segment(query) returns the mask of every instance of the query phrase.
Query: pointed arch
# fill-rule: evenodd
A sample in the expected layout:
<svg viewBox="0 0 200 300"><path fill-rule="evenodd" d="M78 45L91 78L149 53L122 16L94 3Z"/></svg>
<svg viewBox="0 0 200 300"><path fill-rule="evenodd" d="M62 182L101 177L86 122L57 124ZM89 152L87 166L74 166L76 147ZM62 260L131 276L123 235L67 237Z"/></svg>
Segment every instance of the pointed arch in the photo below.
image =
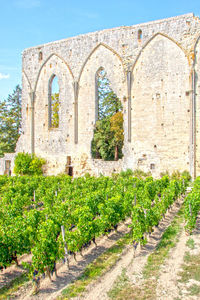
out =
<svg viewBox="0 0 200 300"><path fill-rule="evenodd" d="M103 43L99 43L91 52L86 59L81 68L81 69L78 79L78 83L80 82L81 76L86 65L88 61L97 49L102 46L109 50L110 51L117 56L120 60L122 64L123 69L124 69L123 65L123 61L120 55L113 49L109 46Z"/></svg>
<svg viewBox="0 0 200 300"><path fill-rule="evenodd" d="M62 57L55 53L52 53L44 62L40 68L40 69L37 76L34 88L34 91L36 91L38 82L39 80L39 78L43 68L52 57L55 56L59 58L66 66L70 73L74 81L74 76L71 69L68 64Z"/></svg>
<svg viewBox="0 0 200 300"><path fill-rule="evenodd" d="M200 37L199 32L195 41L193 51L190 52L193 56L193 68L192 72L193 92L193 101L195 108L193 111L194 116L195 116L194 120L195 120L194 124L195 132L193 133L195 145L194 148L196 152L195 153L195 164L196 170L193 171L195 172L196 171L196 175L199 176L200 174L200 166L199 168L200 162L200 141L199 143L200 135L200 121L199 123L200 117L200 107L198 99L199 99L200 95L200 47L199 49L200 41Z"/></svg>
<svg viewBox="0 0 200 300"><path fill-rule="evenodd" d="M113 91L118 97L122 103L123 109L126 104L125 101L123 103L122 100L126 90L124 65L122 59L117 52L108 46L102 43L100 43L92 50L84 62L80 71L79 78L78 77L79 85L79 97L77 105L78 105L78 134L79 142L81 145L82 150L91 155L91 142L93 138L93 132L95 123L97 120L97 109L95 109L97 102L96 75L99 69L103 68L106 72L111 85ZM85 110L86 104L89 109Z"/></svg>
<svg viewBox="0 0 200 300"><path fill-rule="evenodd" d="M188 63L189 63L189 59L187 54L185 50L179 43L169 36L163 33L159 32L154 35L146 42L137 56L135 61L132 67L131 71L133 72L134 68L142 53L152 40L154 40L158 35L162 36L167 39L171 41L179 47L183 52L187 58L188 59Z"/></svg>
<svg viewBox="0 0 200 300"><path fill-rule="evenodd" d="M188 56L184 49L172 39L163 34L157 33L148 41L140 52L132 68L133 76L133 83L131 89L131 142L136 166L144 170L151 170L153 166L158 174L166 169L173 170L174 164L179 170L188 169L190 161L190 149L188 146L190 142L191 123L190 106L190 97L187 92L190 90L190 68ZM144 119L144 124L140 121Z"/></svg>
<svg viewBox="0 0 200 300"><path fill-rule="evenodd" d="M53 92L53 88L52 86L55 79L59 80L58 79L58 77L54 72L49 79L48 84L48 127L51 128L58 128L59 126L59 92L60 88L58 82L56 81L57 85L53 87L55 88L56 86L56 91L54 90Z"/></svg>
<svg viewBox="0 0 200 300"><path fill-rule="evenodd" d="M194 65L196 62L196 48L200 40L200 36L199 34L195 42L194 47Z"/></svg>
<svg viewBox="0 0 200 300"><path fill-rule="evenodd" d="M194 50L195 50L198 43L200 39L200 35L198 33L194 46Z"/></svg>
<svg viewBox="0 0 200 300"><path fill-rule="evenodd" d="M104 70L105 70L102 66L98 68L95 74L95 121L99 120L98 119L99 113L99 105L98 90L98 81L99 73Z"/></svg>
<svg viewBox="0 0 200 300"><path fill-rule="evenodd" d="M22 72L25 76L25 77L27 80L30 90L32 90L32 86L28 77L25 71L23 69Z"/></svg>

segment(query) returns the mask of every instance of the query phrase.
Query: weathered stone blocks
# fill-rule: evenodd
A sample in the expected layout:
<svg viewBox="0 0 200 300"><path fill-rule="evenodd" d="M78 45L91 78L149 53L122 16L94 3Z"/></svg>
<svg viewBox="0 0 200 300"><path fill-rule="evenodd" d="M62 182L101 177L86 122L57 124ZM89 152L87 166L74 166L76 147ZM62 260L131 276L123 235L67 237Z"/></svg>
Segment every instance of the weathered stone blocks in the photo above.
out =
<svg viewBox="0 0 200 300"><path fill-rule="evenodd" d="M107 175L113 172L129 168L134 169L139 168L145 171L151 171L154 176L159 176L160 172L176 170L189 170L193 177L200 174L200 122L199 91L200 85L200 55L199 50L200 20L192 14L187 14L181 16L137 25L104 30L50 43L24 50L23 55L22 80L23 88L22 102L23 122L23 133L19 140L16 151L34 152L38 155L47 159L46 174L57 174L69 170L69 157L74 176L82 175L87 172L96 175L101 173ZM123 159L117 162L105 162L91 158L91 143L96 117L96 97L95 76L99 68L104 68L115 92L122 102L124 118L124 140ZM51 129L48 125L48 117L49 81L52 75L57 75L60 89L59 129ZM128 89L127 72L131 72L131 87L129 96Z"/></svg>

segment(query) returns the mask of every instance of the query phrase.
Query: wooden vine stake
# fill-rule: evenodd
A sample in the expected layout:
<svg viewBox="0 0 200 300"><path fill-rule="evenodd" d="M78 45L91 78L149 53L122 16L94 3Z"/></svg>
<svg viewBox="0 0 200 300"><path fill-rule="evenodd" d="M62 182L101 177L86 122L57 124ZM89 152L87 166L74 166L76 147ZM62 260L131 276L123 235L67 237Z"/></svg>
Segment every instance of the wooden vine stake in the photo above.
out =
<svg viewBox="0 0 200 300"><path fill-rule="evenodd" d="M67 259L67 265L69 269L69 263L68 254L67 245L65 241L65 230L64 225L61 225L62 239L63 237L64 246L66 261Z"/></svg>

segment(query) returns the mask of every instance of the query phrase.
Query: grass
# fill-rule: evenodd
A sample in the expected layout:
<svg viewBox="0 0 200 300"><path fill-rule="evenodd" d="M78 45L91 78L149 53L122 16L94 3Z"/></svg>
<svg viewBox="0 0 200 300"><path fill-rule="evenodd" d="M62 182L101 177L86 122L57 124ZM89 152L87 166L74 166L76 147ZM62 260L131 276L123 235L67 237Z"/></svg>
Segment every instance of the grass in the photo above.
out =
<svg viewBox="0 0 200 300"><path fill-rule="evenodd" d="M186 243L186 246L193 250L195 247L195 243L193 239L191 238L189 238Z"/></svg>
<svg viewBox="0 0 200 300"><path fill-rule="evenodd" d="M130 234L126 234L126 235L118 240L115 244L87 266L85 270L79 278L68 286L67 288L62 291L62 296L57 299L59 299L66 300L74 297L79 296L84 292L89 284L94 280L101 276L108 271L111 267L115 265L118 260L120 256L120 255L127 244L130 244L131 240L131 236Z"/></svg>
<svg viewBox="0 0 200 300"><path fill-rule="evenodd" d="M126 288L128 286L129 280L126 274L126 270L124 269L123 268L122 274L117 278L115 283L114 284L113 288L108 293L109 298L114 300L118 297L119 299L119 296L120 292Z"/></svg>
<svg viewBox="0 0 200 300"><path fill-rule="evenodd" d="M142 286L134 286L130 284L127 279L124 283L124 287L120 282L114 284L114 288L108 293L110 299L121 300L125 299L128 300L145 300L156 299L156 294L157 280L159 276L159 271L161 266L169 255L169 251L175 246L178 241L179 235L181 231L181 225L183 221L184 217L184 207L182 207L174 219L171 224L164 233L158 245L153 253L148 257L147 262L144 268L143 273L144 282L143 282ZM114 298L112 298L114 294Z"/></svg>
<svg viewBox="0 0 200 300"><path fill-rule="evenodd" d="M191 255L188 251L185 255L184 259L184 263L182 266L182 271L178 274L180 278L179 281L180 282L185 284L189 282L189 280L193 279L194 280L198 283L199 281L199 284L193 284L189 286L186 285L187 287L188 294L192 296L200 296L200 254L196 255Z"/></svg>
<svg viewBox="0 0 200 300"><path fill-rule="evenodd" d="M170 250L174 247L178 241L178 237L181 230L181 224L183 221L184 214L184 210L183 207L182 207L174 219L171 224L166 230L163 235L156 249L148 258L147 263L145 266L143 273L145 279L148 279L154 276L155 277L157 278L159 273L160 267L164 262L168 255Z"/></svg>
<svg viewBox="0 0 200 300"><path fill-rule="evenodd" d="M188 290L191 296L198 295L200 295L200 286L199 286L195 284L194 284L188 288Z"/></svg>
<svg viewBox="0 0 200 300"><path fill-rule="evenodd" d="M0 289L0 299L9 299L24 283L29 281L28 274L26 273L21 274L21 275L14 279L8 284L1 288Z"/></svg>
<svg viewBox="0 0 200 300"><path fill-rule="evenodd" d="M200 282L200 254L196 255L191 255L187 252L184 258L185 263L182 266L182 271L178 274L180 277L179 281L183 283L185 283L189 281L191 279L193 279Z"/></svg>

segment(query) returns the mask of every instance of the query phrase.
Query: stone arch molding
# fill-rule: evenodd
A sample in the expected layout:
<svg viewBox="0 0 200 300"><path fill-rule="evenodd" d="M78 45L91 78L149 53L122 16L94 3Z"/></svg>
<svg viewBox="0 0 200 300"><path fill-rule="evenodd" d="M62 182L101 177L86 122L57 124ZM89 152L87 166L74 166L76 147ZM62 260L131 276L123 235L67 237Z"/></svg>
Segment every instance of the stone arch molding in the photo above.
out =
<svg viewBox="0 0 200 300"><path fill-rule="evenodd" d="M194 47L194 64L196 64L197 58L196 57L196 53L198 44L200 44L200 36L199 34L195 42Z"/></svg>
<svg viewBox="0 0 200 300"><path fill-rule="evenodd" d="M196 146L196 152L195 154L196 162L195 168L196 166L196 173L199 174L200 170L200 141L199 143L200 137L200 121L199 123L200 117L200 105L199 101L200 93L200 35L199 35L196 40L194 46L193 59L194 57L193 66L193 87L194 89L193 100L195 104L195 126L196 124L195 133L195 139L194 139Z"/></svg>
<svg viewBox="0 0 200 300"><path fill-rule="evenodd" d="M103 47L110 51L111 52L118 57L121 62L121 63L123 67L123 61L120 55L113 49L109 46L103 43L99 43L90 53L83 64L81 68L81 70L78 78L78 82L80 82L81 77L84 70L87 64L87 63L92 56L98 49L98 48ZM100 67L96 69L98 69L104 66L98 66ZM123 70L124 72L124 67Z"/></svg>
<svg viewBox="0 0 200 300"><path fill-rule="evenodd" d="M186 95L190 88L190 67L188 57L184 49L171 38L161 33L156 33L144 46L137 57L132 69L133 76L131 110L131 129L132 137L131 141L135 166L147 171L154 165L155 167L152 172L159 174L167 169L171 172L173 171L173 164L177 169L182 170L187 169L190 162L190 153L188 147L190 139L191 116L190 115L190 98ZM171 153L170 159L171 163L168 163L168 154ZM167 168L171 164L171 171ZM145 121L142 124L141 120Z"/></svg>
<svg viewBox="0 0 200 300"><path fill-rule="evenodd" d="M71 76L74 81L74 76L71 69L68 64L62 57L55 53L52 53L45 61L40 68L40 69L37 76L34 88L35 93L36 92L40 76L44 67L45 67L50 60L51 58L55 56L56 57L66 65L66 67L71 75Z"/></svg>
<svg viewBox="0 0 200 300"><path fill-rule="evenodd" d="M22 75L23 73L28 83L29 90L31 91L32 90L32 86L30 81L25 71L26 70L22 70Z"/></svg>
<svg viewBox="0 0 200 300"><path fill-rule="evenodd" d="M200 34L198 33L194 46L194 49L196 49L197 45L200 40Z"/></svg>
<svg viewBox="0 0 200 300"><path fill-rule="evenodd" d="M39 107L41 111L45 108L45 106L49 105L50 85L52 78L56 76L58 79L59 90L60 96L60 103L64 110L69 111L73 101L73 81L74 77L70 69L64 60L57 55L53 54L49 56L49 57L40 69L37 78L35 85L34 91L36 94L35 104L36 114ZM61 112L61 116L64 115L64 111Z"/></svg>
<svg viewBox="0 0 200 300"><path fill-rule="evenodd" d="M93 61L92 66L93 71L95 76L96 72L101 68L105 69L107 73L108 77L111 82L112 87L115 93L120 97L120 90L122 94L119 82L125 82L125 71L122 58L121 58L119 54L109 46L103 43L100 43L93 49L86 59L82 66L78 79L78 83L81 87L83 76L87 70L85 69L89 68L89 72L91 69L90 62ZM123 93L125 93L124 89Z"/></svg>
<svg viewBox="0 0 200 300"><path fill-rule="evenodd" d="M137 56L133 65L131 69L131 71L132 73L141 55L148 46L156 37L160 36L167 39L173 43L177 45L177 47L179 47L183 52L187 58L188 59L188 63L189 65L189 60L187 56L187 54L184 48L176 41L171 37L163 33L159 32L154 35L146 42Z"/></svg>
<svg viewBox="0 0 200 300"><path fill-rule="evenodd" d="M53 54L49 56L49 57L41 67L37 77L34 90L36 94L34 104L34 120L35 118L34 126L35 148L35 152L42 156L60 153L64 155L65 152L69 153L73 139L73 121L74 117L72 112L73 102L74 101L73 82L74 77L70 69L64 60L57 55ZM59 127L51 127L50 100L51 99L50 82L55 75L58 79L59 91Z"/></svg>
<svg viewBox="0 0 200 300"><path fill-rule="evenodd" d="M87 153L91 153L91 143L93 136L93 132L96 120L96 107L97 103L96 98L96 74L99 69L102 68L106 71L107 77L110 80L111 86L113 90L122 102L124 94L126 96L126 85L124 68L122 59L115 51L108 46L104 44L100 43L93 49L85 61L81 69L78 80L79 84L78 111L78 123L76 124L78 128L78 140L81 145L81 151Z"/></svg>

